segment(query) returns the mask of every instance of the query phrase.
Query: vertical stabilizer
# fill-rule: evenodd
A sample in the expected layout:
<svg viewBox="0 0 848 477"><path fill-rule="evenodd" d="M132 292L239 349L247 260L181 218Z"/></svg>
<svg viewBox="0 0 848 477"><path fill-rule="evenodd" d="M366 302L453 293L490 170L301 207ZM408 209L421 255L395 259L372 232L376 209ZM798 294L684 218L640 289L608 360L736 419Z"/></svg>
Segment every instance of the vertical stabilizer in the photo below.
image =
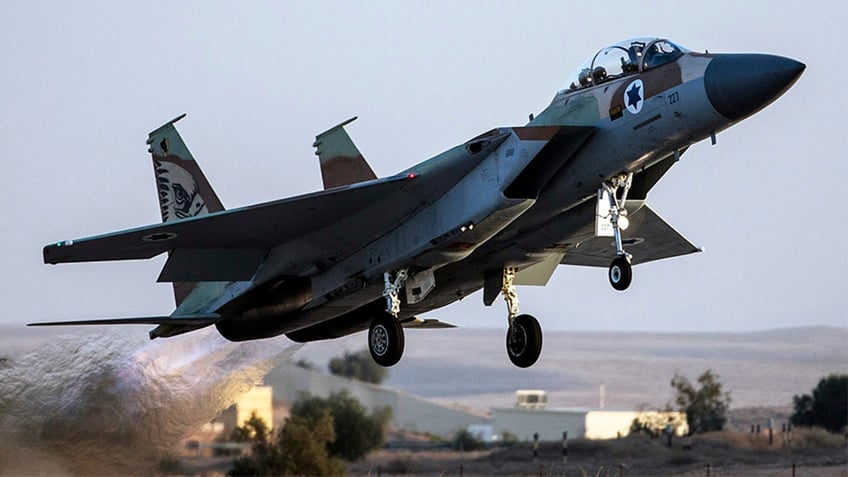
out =
<svg viewBox="0 0 848 477"><path fill-rule="evenodd" d="M191 154L174 126L175 122L186 116L183 114L150 133L147 141L153 162L161 211L163 222L187 218L214 212L223 211L224 207Z"/></svg>
<svg viewBox="0 0 848 477"><path fill-rule="evenodd" d="M174 126L174 123L186 116L184 114L165 124L149 134L147 142L153 163L160 209L163 222L168 222L216 212L223 211L224 207ZM174 283L175 298L178 306L195 287L196 283Z"/></svg>
<svg viewBox="0 0 848 477"><path fill-rule="evenodd" d="M324 188L327 189L377 179L375 174L346 132L343 127L358 118L354 117L318 135L313 145L319 158Z"/></svg>

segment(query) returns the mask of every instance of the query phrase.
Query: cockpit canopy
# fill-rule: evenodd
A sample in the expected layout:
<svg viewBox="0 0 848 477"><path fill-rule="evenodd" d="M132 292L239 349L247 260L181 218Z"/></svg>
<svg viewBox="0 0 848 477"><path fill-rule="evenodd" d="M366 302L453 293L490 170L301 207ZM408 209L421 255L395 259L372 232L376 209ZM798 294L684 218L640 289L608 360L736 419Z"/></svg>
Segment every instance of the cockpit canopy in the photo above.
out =
<svg viewBox="0 0 848 477"><path fill-rule="evenodd" d="M689 50L676 45L669 40L656 38L636 38L626 40L600 50L592 57L586 60L568 79L564 84L560 92L569 92L591 87L621 77L636 74L674 61Z"/></svg>

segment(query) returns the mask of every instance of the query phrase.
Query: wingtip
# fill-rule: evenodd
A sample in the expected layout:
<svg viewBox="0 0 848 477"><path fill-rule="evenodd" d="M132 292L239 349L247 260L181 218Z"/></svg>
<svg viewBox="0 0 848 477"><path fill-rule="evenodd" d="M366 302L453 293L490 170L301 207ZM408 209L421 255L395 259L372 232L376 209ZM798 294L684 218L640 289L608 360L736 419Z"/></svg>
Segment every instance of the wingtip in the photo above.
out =
<svg viewBox="0 0 848 477"><path fill-rule="evenodd" d="M43 259L44 263L53 265L59 263L62 255L59 251L65 248L71 247L74 243L72 239L51 243L44 246L42 250Z"/></svg>
<svg viewBox="0 0 848 477"><path fill-rule="evenodd" d="M163 124L154 130L150 132L148 137L147 144L151 144L153 139L152 137L159 132L164 128L171 126L182 119L187 116L187 112L182 114Z"/></svg>
<svg viewBox="0 0 848 477"><path fill-rule="evenodd" d="M316 140L312 147L317 147L320 143L320 139L330 133L349 124L358 119L358 116L354 116L316 135Z"/></svg>

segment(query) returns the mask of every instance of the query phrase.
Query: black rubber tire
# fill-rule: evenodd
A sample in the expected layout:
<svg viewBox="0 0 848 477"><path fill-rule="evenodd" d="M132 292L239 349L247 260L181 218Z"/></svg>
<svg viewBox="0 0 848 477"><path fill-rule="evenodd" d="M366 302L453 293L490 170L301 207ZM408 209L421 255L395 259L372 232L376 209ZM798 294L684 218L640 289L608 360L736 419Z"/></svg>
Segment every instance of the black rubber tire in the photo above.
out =
<svg viewBox="0 0 848 477"><path fill-rule="evenodd" d="M384 367L389 367L397 364L400 360L403 354L405 342L403 329L399 321L393 316L388 313L382 313L373 319L369 328L368 339L369 350L373 360L378 364Z"/></svg>
<svg viewBox="0 0 848 477"><path fill-rule="evenodd" d="M540 355L542 346L542 332L540 324L533 316L524 314L516 317L513 321L512 327L507 331L506 340L507 355L512 363L516 366L522 368L526 368L532 366L538 359Z"/></svg>
<svg viewBox="0 0 848 477"><path fill-rule="evenodd" d="M628 260L624 257L617 257L610 265L608 274L609 282L613 288L619 291L624 291L630 286L632 279L632 268Z"/></svg>

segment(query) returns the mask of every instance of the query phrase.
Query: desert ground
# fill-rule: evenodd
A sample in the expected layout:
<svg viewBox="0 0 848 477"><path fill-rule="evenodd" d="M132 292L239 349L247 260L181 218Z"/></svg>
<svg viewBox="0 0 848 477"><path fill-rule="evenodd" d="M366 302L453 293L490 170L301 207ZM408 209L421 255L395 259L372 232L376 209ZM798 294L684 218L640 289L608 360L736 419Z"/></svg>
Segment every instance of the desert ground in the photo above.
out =
<svg viewBox="0 0 848 477"><path fill-rule="evenodd" d="M810 392L822 376L848 369L848 329L814 327L742 333L676 333L546 332L542 358L531 369L517 370L506 360L502 329L412 330L407 334L406 354L384 384L452 406L468 407L484 413L492 407L512 407L516 389L543 389L549 392L549 406L600 406L600 385L604 384L603 406L616 409L661 408L673 399L670 378L677 372L694 379L707 368L717 373L732 399L728 432L696 437L691 451L683 451L679 440L669 450L662 441L641 436L609 441L570 440L567 463L562 460L562 443L541 443L535 461L531 443L471 452L396 444L349 466L349 475L659 475L790 476L794 467L798 476L847 476L845 436L796 432L792 447L749 436L750 424L784 423L791 412L792 395ZM16 326L0 329L0 350L3 393L0 402L3 450L0 454L0 475L150 474L146 452L167 447L177 455L179 436L191 433L235 395L248 388L276 362L306 360L319 367L345 350L356 351L365 347L363 333L333 341L294 345L283 338L254 344L229 344L211 333L182 340L147 342L143 327L34 330ZM228 459L196 459L186 455L179 461L183 475L223 475L228 468Z"/></svg>

